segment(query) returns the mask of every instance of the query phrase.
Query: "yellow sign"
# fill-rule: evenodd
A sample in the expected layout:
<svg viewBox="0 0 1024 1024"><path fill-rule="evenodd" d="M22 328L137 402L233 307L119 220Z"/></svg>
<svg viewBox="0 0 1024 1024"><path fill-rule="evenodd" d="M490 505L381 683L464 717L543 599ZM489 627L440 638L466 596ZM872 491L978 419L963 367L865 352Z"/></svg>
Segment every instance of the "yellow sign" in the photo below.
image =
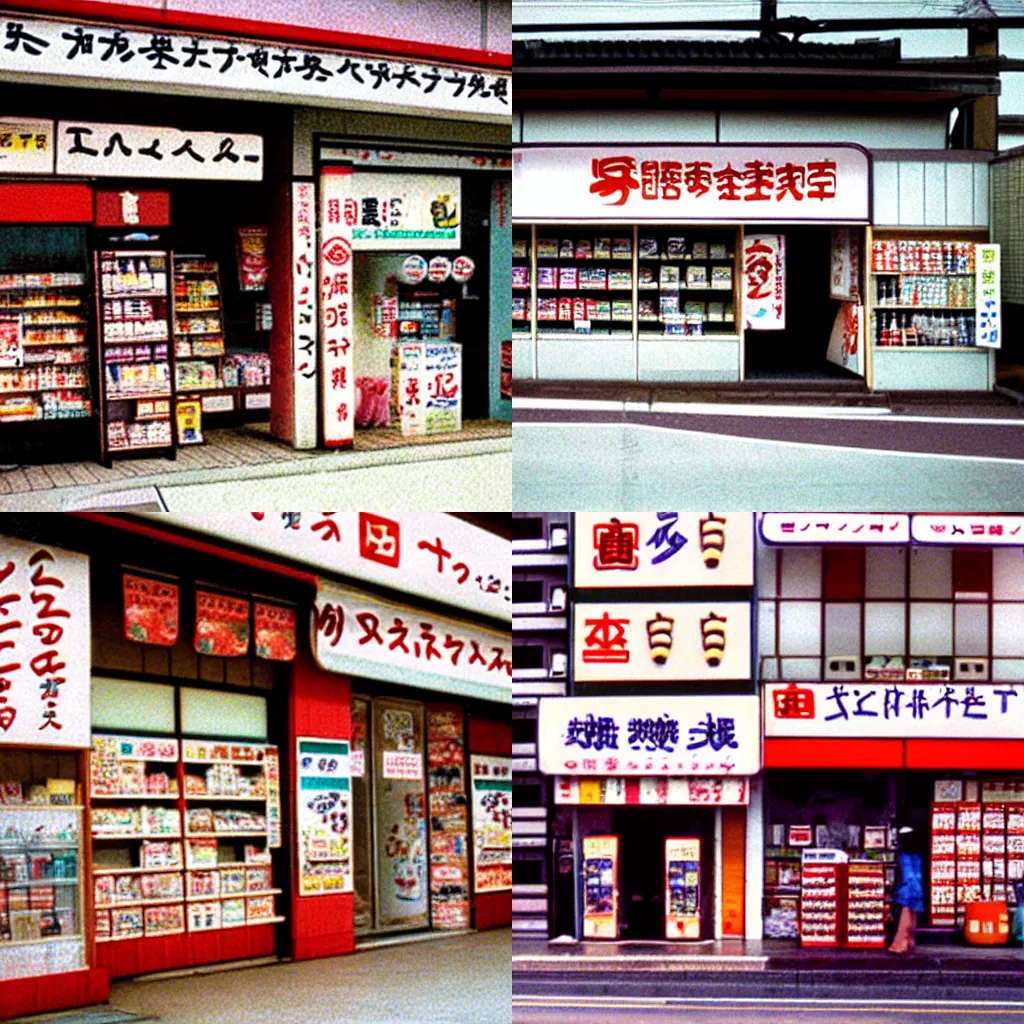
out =
<svg viewBox="0 0 1024 1024"><path fill-rule="evenodd" d="M54 173L54 122L46 120L32 120L9 118L0 118L0 174L19 174Z"/></svg>

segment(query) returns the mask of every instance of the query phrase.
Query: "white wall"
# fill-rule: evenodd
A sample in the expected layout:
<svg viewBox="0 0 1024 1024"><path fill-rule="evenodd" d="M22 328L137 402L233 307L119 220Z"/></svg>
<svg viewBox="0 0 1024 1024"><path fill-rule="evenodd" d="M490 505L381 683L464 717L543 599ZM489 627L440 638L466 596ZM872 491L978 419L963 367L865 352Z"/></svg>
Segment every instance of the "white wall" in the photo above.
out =
<svg viewBox="0 0 1024 1024"><path fill-rule="evenodd" d="M615 110L525 110L522 114L522 141L529 143L564 142L715 142L715 111Z"/></svg>
<svg viewBox="0 0 1024 1024"><path fill-rule="evenodd" d="M928 115L901 115L898 120L878 114L810 113L788 113L776 116L764 113L726 110L721 111L720 138L721 143L768 142L847 142L860 144L868 148L901 149L945 149L947 116L943 113Z"/></svg>

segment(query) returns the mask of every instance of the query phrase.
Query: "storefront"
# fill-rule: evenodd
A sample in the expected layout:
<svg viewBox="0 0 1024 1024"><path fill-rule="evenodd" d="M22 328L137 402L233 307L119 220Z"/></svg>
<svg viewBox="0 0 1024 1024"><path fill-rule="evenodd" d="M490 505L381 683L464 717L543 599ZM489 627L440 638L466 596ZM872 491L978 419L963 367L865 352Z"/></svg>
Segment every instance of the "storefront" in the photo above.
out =
<svg viewBox="0 0 1024 1024"><path fill-rule="evenodd" d="M1015 883L1024 880L1024 821L1018 793L1024 767L1018 701L1023 675L1024 519L1018 516L805 514L763 514L758 553L758 640L764 711L764 936L799 939L805 944L869 948L884 945L884 913L893 889L899 828L912 827L911 844L924 863L925 911L918 928L944 942L963 932L970 904L982 901L1016 902ZM980 935L995 941L998 933L982 924Z"/></svg>
<svg viewBox="0 0 1024 1024"><path fill-rule="evenodd" d="M352 952L358 942L389 932L486 928L511 923L511 738L509 721L511 642L503 628L499 538L447 516L385 520L366 514L293 515L265 527L276 554L264 559L256 542L228 549L226 532L102 515L64 516L45 540L29 523L33 541L5 541L25 620L0 713L5 731L0 754L0 959L4 1017L103 1001L111 978L263 956L308 958ZM439 557L418 545L439 546L482 574L486 588L459 603L488 608L482 617L437 613L448 597L448 580L429 581ZM316 557L322 534L337 550L319 562L356 579L397 581L394 600L343 587L297 566ZM44 680L42 703L36 706L36 676ZM398 591L418 593L405 604Z"/></svg>
<svg viewBox="0 0 1024 1024"><path fill-rule="evenodd" d="M440 65L371 59L365 54L296 48L237 36L229 18L207 37L17 16L3 70L4 144L0 170L0 270L3 349L0 353L0 446L39 459L173 455L180 445L202 444L209 428L270 417L273 434L302 448L353 446L355 429L394 429L396 438L459 431L464 418L511 418L500 380L509 304L490 284L506 275L510 196L507 136L508 77L494 70L496 55L480 53L481 67L456 64L453 50Z"/></svg>

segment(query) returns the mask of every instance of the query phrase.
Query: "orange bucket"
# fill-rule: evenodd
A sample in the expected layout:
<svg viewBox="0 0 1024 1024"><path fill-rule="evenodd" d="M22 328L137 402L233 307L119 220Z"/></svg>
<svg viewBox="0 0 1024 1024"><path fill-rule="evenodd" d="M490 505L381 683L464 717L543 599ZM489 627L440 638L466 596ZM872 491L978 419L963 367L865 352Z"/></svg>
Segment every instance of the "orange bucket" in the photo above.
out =
<svg viewBox="0 0 1024 1024"><path fill-rule="evenodd" d="M1010 930L1008 906L1005 902L993 901L972 902L965 905L965 919L964 932L966 941L970 944L984 946L1003 945L1008 942Z"/></svg>

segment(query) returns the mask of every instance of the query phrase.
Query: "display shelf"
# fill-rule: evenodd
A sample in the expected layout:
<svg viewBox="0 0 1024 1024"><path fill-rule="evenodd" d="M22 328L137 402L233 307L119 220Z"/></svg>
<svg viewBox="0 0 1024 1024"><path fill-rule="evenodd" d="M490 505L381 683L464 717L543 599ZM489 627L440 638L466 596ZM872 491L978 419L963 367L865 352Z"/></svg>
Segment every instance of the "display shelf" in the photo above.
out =
<svg viewBox="0 0 1024 1024"><path fill-rule="evenodd" d="M7 880L0 879L0 890L16 888L30 888L44 886L71 885L78 885L79 879L75 878L45 878L43 879L34 879L21 881Z"/></svg>
<svg viewBox="0 0 1024 1024"><path fill-rule="evenodd" d="M132 840L155 839L159 840L170 839L179 839L184 838L180 832L174 833L125 833L99 832L93 831L92 838L98 840Z"/></svg>
<svg viewBox="0 0 1024 1024"><path fill-rule="evenodd" d="M186 897L186 902L191 903L214 902L232 899L243 899L270 896L281 895L284 890L278 889L270 889L272 890L254 891L250 892L245 890L229 893L197 895Z"/></svg>
<svg viewBox="0 0 1024 1024"><path fill-rule="evenodd" d="M182 902L182 897L176 897L157 899L148 899L100 904L99 903L94 904L94 910L104 910L125 909L135 907L142 907L177 904Z"/></svg>
<svg viewBox="0 0 1024 1024"><path fill-rule="evenodd" d="M261 831L230 831L199 833L186 833L184 838L208 839L217 838L267 838L268 834L266 830Z"/></svg>
<svg viewBox="0 0 1024 1024"><path fill-rule="evenodd" d="M120 868L93 868L93 876L116 875L150 874L171 873L180 873L185 869L179 865L178 867L142 867Z"/></svg>
<svg viewBox="0 0 1024 1024"><path fill-rule="evenodd" d="M89 795L91 801L100 800L137 800L141 797L148 801L177 801L179 798L177 794L156 794L152 793L114 794L97 794L93 793Z"/></svg>

